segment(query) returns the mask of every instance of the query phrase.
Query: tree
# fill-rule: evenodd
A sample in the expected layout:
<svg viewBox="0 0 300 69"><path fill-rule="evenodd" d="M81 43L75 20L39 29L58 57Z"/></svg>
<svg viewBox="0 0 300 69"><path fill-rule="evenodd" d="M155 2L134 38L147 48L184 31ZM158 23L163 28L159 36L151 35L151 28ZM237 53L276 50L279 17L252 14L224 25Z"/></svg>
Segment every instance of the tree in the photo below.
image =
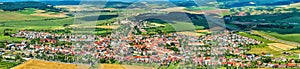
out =
<svg viewBox="0 0 300 69"><path fill-rule="evenodd" d="M1 54L0 56L0 60L1 62L3 58Z"/></svg>
<svg viewBox="0 0 300 69"><path fill-rule="evenodd" d="M18 53L15 58L16 63L17 62L21 62L22 60L22 58Z"/></svg>
<svg viewBox="0 0 300 69"><path fill-rule="evenodd" d="M0 46L0 48L5 48L6 47L4 43L1 43Z"/></svg>

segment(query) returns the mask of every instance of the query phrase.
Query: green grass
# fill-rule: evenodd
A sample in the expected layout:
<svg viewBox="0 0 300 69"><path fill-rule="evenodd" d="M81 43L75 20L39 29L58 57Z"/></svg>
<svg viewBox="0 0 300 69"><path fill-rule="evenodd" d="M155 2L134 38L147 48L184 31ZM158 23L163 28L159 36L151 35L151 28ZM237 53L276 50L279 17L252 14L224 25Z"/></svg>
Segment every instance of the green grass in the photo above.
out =
<svg viewBox="0 0 300 69"><path fill-rule="evenodd" d="M26 39L22 38L18 38L7 36L0 35L0 42L6 42L4 41L15 42L21 42L21 41Z"/></svg>
<svg viewBox="0 0 300 69"><path fill-rule="evenodd" d="M285 18L287 19L278 20L278 22L291 22L300 23L299 18L300 20L300 16L292 16L294 17Z"/></svg>
<svg viewBox="0 0 300 69"><path fill-rule="evenodd" d="M49 17L34 16L30 15L23 14L16 12L10 12L4 11L0 11L0 22L8 22L15 21L30 20L37 20L44 19L48 19Z"/></svg>
<svg viewBox="0 0 300 69"><path fill-rule="evenodd" d="M66 18L62 19L48 20L39 20L29 21L25 21L9 22L2 23L6 25L4 26L5 28L14 29L20 30L29 29L41 30L42 29L52 29L63 28L63 25L66 24L73 24L74 19L72 18Z"/></svg>
<svg viewBox="0 0 300 69"><path fill-rule="evenodd" d="M300 51L299 50L295 50L281 51L276 51L270 48L265 44L261 44L257 46L252 46L250 50L250 51L247 52L247 54L253 54L262 55L263 52L269 54L274 55L272 56L276 58L285 57L289 59L298 59L299 57L297 53L300 53ZM295 54L288 55L282 54L282 52L286 52L293 53Z"/></svg>
<svg viewBox="0 0 300 69"><path fill-rule="evenodd" d="M256 15L242 16L234 16L233 19L238 19L238 18L242 20L243 21L250 21L256 19L258 20L265 19L265 21L270 22L283 22L281 20L285 19L291 16L291 15L295 15L293 14L283 14L279 15Z"/></svg>
<svg viewBox="0 0 300 69"><path fill-rule="evenodd" d="M208 10L213 10L218 9L216 7L202 6L200 7L189 7L185 8L185 10L190 11L195 11Z"/></svg>
<svg viewBox="0 0 300 69"><path fill-rule="evenodd" d="M0 69L9 69L19 64L20 63L10 62L0 61Z"/></svg>
<svg viewBox="0 0 300 69"><path fill-rule="evenodd" d="M259 41L261 41L265 43L273 43L275 42L265 39L264 38L257 35L255 35L243 32L237 32L237 34L250 38L255 39Z"/></svg>
<svg viewBox="0 0 300 69"><path fill-rule="evenodd" d="M73 18L64 18L64 19L48 20L40 20L24 21L19 21L5 22L1 24L4 24L4 26L0 26L0 41L2 41L2 42L7 40L8 41L13 42L11 41L19 42L23 40L22 38L16 38L2 35L4 34L4 29L11 29L13 30L9 32L15 33L19 30L29 30L27 29L36 30L46 30L57 29L61 29L65 28L62 26L65 24L73 24Z"/></svg>
<svg viewBox="0 0 300 69"><path fill-rule="evenodd" d="M263 33L274 37L280 39L290 41L296 42L300 42L299 36L300 38L300 33L288 34L281 34L274 32L261 32Z"/></svg>
<svg viewBox="0 0 300 69"><path fill-rule="evenodd" d="M203 26L196 26L195 24L195 29L198 30L204 30L206 28Z"/></svg>
<svg viewBox="0 0 300 69"><path fill-rule="evenodd" d="M195 29L195 25L194 27L193 23L179 22L175 22L171 24L173 28L177 31L194 31Z"/></svg>
<svg viewBox="0 0 300 69"><path fill-rule="evenodd" d="M221 12L219 15L223 17L223 16L227 15L231 15L233 13L231 12Z"/></svg>
<svg viewBox="0 0 300 69"><path fill-rule="evenodd" d="M267 46L261 47L252 46L250 50L251 51L246 52L249 54L257 54L261 55L263 51L265 53L269 53L273 54L273 52L277 52L276 51L272 49Z"/></svg>
<svg viewBox="0 0 300 69"><path fill-rule="evenodd" d="M28 8L28 9L17 11L18 13L30 15L28 14L34 14L36 10L37 9L32 8Z"/></svg>

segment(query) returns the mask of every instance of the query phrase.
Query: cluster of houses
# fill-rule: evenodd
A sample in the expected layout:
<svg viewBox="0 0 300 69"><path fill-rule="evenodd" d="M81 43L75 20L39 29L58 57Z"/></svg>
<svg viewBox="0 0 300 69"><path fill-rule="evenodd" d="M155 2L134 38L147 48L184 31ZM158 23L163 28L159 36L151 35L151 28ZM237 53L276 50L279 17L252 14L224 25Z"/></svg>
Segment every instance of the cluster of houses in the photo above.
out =
<svg viewBox="0 0 300 69"><path fill-rule="evenodd" d="M152 64L169 65L173 63L180 63L180 65L185 65L208 66L206 65L212 66L217 65L239 67L245 68L248 67L272 67L276 68L293 67L299 67L299 64L296 63L294 59L278 58L272 58L271 61L266 62L265 60L267 55L265 54L261 55L249 54L244 54L250 49L244 49L250 46L257 45L262 43L262 42L227 31L217 34L201 36L194 36L182 35L174 33L165 34L147 35L133 35L132 33L134 30L132 25L139 25L137 24L125 24L131 27L125 27L113 33L109 36L88 35L80 34L56 34L43 32L25 31L21 31L10 36L24 38L29 39L20 43L7 43L5 50L16 51L23 53L24 58L35 58L38 56L44 57L48 57L47 60L56 61L63 55L67 55L68 57L62 57L62 59L67 61L82 62L92 62L91 58L98 59L104 59L106 60L113 59L120 62L145 63ZM33 40L36 39L40 39L37 43L33 43L28 42L28 40ZM66 44L56 45L60 42L71 42L71 44ZM274 63L277 62L286 62L282 64ZM6 55L5 58L14 58L12 57L7 57L10 55ZM69 57L70 56L74 56L74 58ZM232 56L234 57L227 57Z"/></svg>

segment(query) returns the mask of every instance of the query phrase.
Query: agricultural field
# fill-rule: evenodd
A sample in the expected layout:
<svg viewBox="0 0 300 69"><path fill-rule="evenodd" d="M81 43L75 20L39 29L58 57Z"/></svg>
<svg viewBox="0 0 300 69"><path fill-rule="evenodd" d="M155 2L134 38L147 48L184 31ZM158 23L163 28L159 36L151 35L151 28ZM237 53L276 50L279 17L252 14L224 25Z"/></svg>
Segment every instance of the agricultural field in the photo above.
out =
<svg viewBox="0 0 300 69"><path fill-rule="evenodd" d="M22 21L27 20L25 21L34 20L38 20L49 19L58 18L69 17L65 14L67 13L54 12L50 12L43 10L41 10L30 8L26 9L17 11L0 11L0 20L1 18L0 22L5 22L18 21Z"/></svg>
<svg viewBox="0 0 300 69"><path fill-rule="evenodd" d="M16 38L8 36L4 36L4 30L7 29L11 29L11 33L15 33L20 30L48 30L63 29L66 27L62 27L67 24L71 24L73 23L71 18L65 18L67 19L63 19L49 20L41 20L25 21L20 21L6 22L2 23L3 25L4 26L0 26L0 42L5 42L6 40L11 42L14 41L20 42L20 41L24 39L21 38Z"/></svg>
<svg viewBox="0 0 300 69"><path fill-rule="evenodd" d="M52 62L40 60L29 60L25 62L24 63L12 68L13 69L75 69L79 68L88 69L89 67L84 66L86 65L82 65L70 64L58 62Z"/></svg>
<svg viewBox="0 0 300 69"><path fill-rule="evenodd" d="M278 43L270 43L266 45L264 44L256 46L252 46L250 50L250 51L247 52L247 54L256 54L261 55L262 53L266 53L272 55L272 57L278 58L283 57L285 57L289 59L297 59L299 58L298 55L300 52L299 50L296 50L286 49L291 47L284 44ZM283 54L283 52L286 52L291 53L289 55ZM282 44L282 48L281 46ZM274 46L275 45L277 46Z"/></svg>
<svg viewBox="0 0 300 69"><path fill-rule="evenodd" d="M264 42L264 44L255 45L251 46L251 47L250 51L246 52L249 54L257 54L261 55L263 53L268 53L272 55L274 57L284 57L293 59L298 58L297 52L300 52L297 50L291 50L297 48L296 46L284 44L282 43L277 43L273 41L266 39L265 39L262 37L261 36L248 33L244 32L237 32L237 34L251 38ZM293 54L290 55L286 55L281 53L283 52L288 52Z"/></svg>
<svg viewBox="0 0 300 69"><path fill-rule="evenodd" d="M73 24L73 19L71 18L59 18L61 19L47 20L41 20L25 21L19 21L11 22L7 22L1 23L5 25L3 26L9 29L16 29L20 30L25 29L33 29L37 30L48 29L56 29L63 28L63 25L66 24Z"/></svg>
<svg viewBox="0 0 300 69"><path fill-rule="evenodd" d="M274 41L269 40L262 37L258 35L251 34L244 32L237 32L237 34L250 38L255 39L261 41L265 43L274 43Z"/></svg>
<svg viewBox="0 0 300 69"><path fill-rule="evenodd" d="M6 36L0 35L0 42L6 42L4 41L15 42L20 42L25 39L23 38L17 38Z"/></svg>
<svg viewBox="0 0 300 69"><path fill-rule="evenodd" d="M267 46L263 47L255 47L251 48L251 50L246 53L253 54L262 54L262 52L267 53L278 52L276 51L271 48Z"/></svg>
<svg viewBox="0 0 300 69"><path fill-rule="evenodd" d="M21 10L17 11L18 13L30 15L31 14L37 13L34 11L38 10L33 8L28 8L24 10Z"/></svg>
<svg viewBox="0 0 300 69"><path fill-rule="evenodd" d="M210 10L216 10L217 8L216 7L208 6L202 6L200 7L189 7L185 8L185 10L190 11L197 11Z"/></svg>
<svg viewBox="0 0 300 69"><path fill-rule="evenodd" d="M195 29L195 25L194 27L193 23L179 22L175 22L171 24L173 28L177 31L194 31Z"/></svg>
<svg viewBox="0 0 300 69"><path fill-rule="evenodd" d="M162 23L152 22L147 25L151 27L152 28L145 28L145 30L149 33L160 33L157 31L160 31L164 33L171 32L175 32L179 34L190 35L196 36L200 36L204 35L208 33L211 33L207 30L203 30L206 28L203 26L195 25L192 23L185 22L173 21L173 23Z"/></svg>
<svg viewBox="0 0 300 69"><path fill-rule="evenodd" d="M20 63L12 62L0 61L0 69L9 69L19 64Z"/></svg>
<svg viewBox="0 0 300 69"><path fill-rule="evenodd" d="M23 14L16 12L1 11L0 12L0 22L6 22L10 21L8 22L15 21L30 20L37 20L44 19L48 19L49 17L34 16L32 15Z"/></svg>
<svg viewBox="0 0 300 69"><path fill-rule="evenodd" d="M297 48L297 46L294 46L280 43L269 43L268 46L274 50L279 51L292 50L290 49Z"/></svg>
<svg viewBox="0 0 300 69"><path fill-rule="evenodd" d="M258 15L242 16L237 16L233 17L233 19L241 22L245 22L260 23L268 23L281 25L279 24L284 23L300 23L299 18L300 20L299 13L283 13L285 14L271 15ZM300 39L293 39L299 37L300 37L300 26L298 25L296 25L292 28L287 28L289 29L282 28L278 28L260 27L252 28L255 30L261 31L260 32L271 36L280 39L290 41L296 42L300 42Z"/></svg>
<svg viewBox="0 0 300 69"><path fill-rule="evenodd" d="M112 64L100 64L98 68L99 69L156 69L152 67L138 66L126 65Z"/></svg>
<svg viewBox="0 0 300 69"><path fill-rule="evenodd" d="M183 35L196 36L201 36L205 35L205 34L193 32L177 32L175 33Z"/></svg>
<svg viewBox="0 0 300 69"><path fill-rule="evenodd" d="M126 69L124 66L116 64L103 64L99 65L98 69Z"/></svg>
<svg viewBox="0 0 300 69"><path fill-rule="evenodd" d="M290 41L296 42L300 42L300 39L295 39L300 37L300 33L279 33L274 31L269 31L265 30L267 31L262 31L260 32L271 36L279 39ZM286 32L290 32L292 31L282 30L284 32L284 31ZM279 31L278 28L277 31Z"/></svg>

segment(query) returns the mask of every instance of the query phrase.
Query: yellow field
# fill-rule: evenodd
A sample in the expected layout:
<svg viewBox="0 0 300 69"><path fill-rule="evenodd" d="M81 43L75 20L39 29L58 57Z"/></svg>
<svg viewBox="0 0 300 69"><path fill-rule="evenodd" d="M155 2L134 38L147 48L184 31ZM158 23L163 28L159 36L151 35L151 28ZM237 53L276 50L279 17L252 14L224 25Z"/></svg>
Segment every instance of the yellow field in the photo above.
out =
<svg viewBox="0 0 300 69"><path fill-rule="evenodd" d="M269 47L264 47L266 48L251 48L250 51L249 51L246 53L253 54L262 54L262 52L267 53L277 52L275 51L277 50L273 50L273 49Z"/></svg>
<svg viewBox="0 0 300 69"><path fill-rule="evenodd" d="M276 51L280 51L280 49L282 50L289 50L294 48L298 48L295 46L290 45L279 43L269 43L268 45L272 48L276 50ZM279 48L279 49L275 49L278 48Z"/></svg>
<svg viewBox="0 0 300 69"><path fill-rule="evenodd" d="M120 26L96 26L97 28L101 28L112 29L116 29Z"/></svg>
<svg viewBox="0 0 300 69"><path fill-rule="evenodd" d="M136 66L126 65L112 64L102 64L100 65L99 65L98 69L156 69L152 67Z"/></svg>
<svg viewBox="0 0 300 69"><path fill-rule="evenodd" d="M37 16L50 17L67 17L67 14L66 16L67 13L59 13L55 14L47 13L47 11L45 10L35 10L35 13L33 14L29 14L33 16Z"/></svg>
<svg viewBox="0 0 300 69"><path fill-rule="evenodd" d="M283 51L283 50L278 48L274 46L267 46L271 49L277 51Z"/></svg>
<svg viewBox="0 0 300 69"><path fill-rule="evenodd" d="M124 66L116 64L101 64L99 68L98 66L98 69L126 69Z"/></svg>
<svg viewBox="0 0 300 69"><path fill-rule="evenodd" d="M186 7L171 7L173 8L161 9L160 11L173 12L186 12L196 14L203 14L203 12L199 11L196 12L192 11L188 11L184 9Z"/></svg>
<svg viewBox="0 0 300 69"><path fill-rule="evenodd" d="M58 62L53 62L38 60L29 60L24 63L12 68L13 69L87 69L90 67L88 66L82 65L70 64Z"/></svg>
<svg viewBox="0 0 300 69"><path fill-rule="evenodd" d="M152 67L137 66L127 65L126 65L122 65L127 69L156 69Z"/></svg>
<svg viewBox="0 0 300 69"><path fill-rule="evenodd" d="M196 30L196 32L202 32L200 33L204 32L207 33L211 31L207 30Z"/></svg>
<svg viewBox="0 0 300 69"><path fill-rule="evenodd" d="M75 27L88 28L99 28L112 29L116 29L120 27L118 25L110 26L91 26L77 25L70 25L70 27Z"/></svg>
<svg viewBox="0 0 300 69"><path fill-rule="evenodd" d="M167 25L156 23L149 23L156 26L165 26Z"/></svg>
<svg viewBox="0 0 300 69"><path fill-rule="evenodd" d="M183 35L196 36L202 36L206 34L203 34L194 32L190 32L186 31L188 32L177 32L175 33Z"/></svg>

